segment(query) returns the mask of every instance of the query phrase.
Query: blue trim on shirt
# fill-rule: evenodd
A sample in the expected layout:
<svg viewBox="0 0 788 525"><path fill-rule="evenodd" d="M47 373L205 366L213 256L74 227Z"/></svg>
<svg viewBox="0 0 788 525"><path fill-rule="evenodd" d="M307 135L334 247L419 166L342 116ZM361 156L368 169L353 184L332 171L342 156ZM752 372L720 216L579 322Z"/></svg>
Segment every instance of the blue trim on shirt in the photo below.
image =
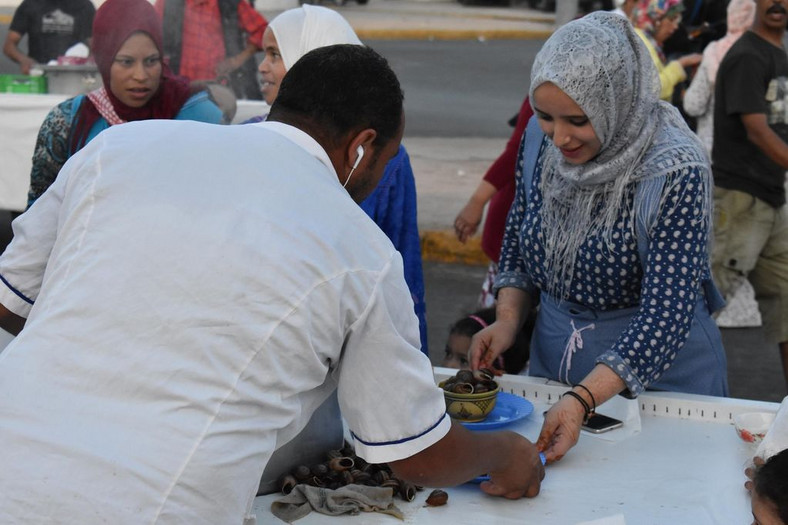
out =
<svg viewBox="0 0 788 525"><path fill-rule="evenodd" d="M393 441L383 442L378 443L368 442L361 439L353 432L351 430L351 434L354 439L367 446L385 446L404 443L419 438L424 435L430 432L434 429L448 416L445 412L444 415L433 425L423 432L417 435L402 439Z"/></svg>
<svg viewBox="0 0 788 525"><path fill-rule="evenodd" d="M15 288L0 274L0 280L13 292L19 297L31 305L33 305L34 301L28 298Z"/></svg>

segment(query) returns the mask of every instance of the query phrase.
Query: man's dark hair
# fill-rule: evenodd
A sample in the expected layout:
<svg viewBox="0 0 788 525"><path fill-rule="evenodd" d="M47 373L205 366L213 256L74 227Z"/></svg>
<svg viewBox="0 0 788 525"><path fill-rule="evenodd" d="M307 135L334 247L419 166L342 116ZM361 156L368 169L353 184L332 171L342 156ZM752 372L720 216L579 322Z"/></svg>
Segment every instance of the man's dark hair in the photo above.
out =
<svg viewBox="0 0 788 525"><path fill-rule="evenodd" d="M779 517L784 523L788 523L788 449L786 449L768 459L764 465L757 468L753 479L755 491L762 497L772 502L775 506Z"/></svg>
<svg viewBox="0 0 788 525"><path fill-rule="evenodd" d="M306 131L321 143L334 145L349 133L355 133L368 128L374 129L378 133L373 145L380 147L395 137L401 124L403 96L398 79L383 57L366 46L342 44L318 48L304 55L287 71L267 119L292 124Z"/></svg>

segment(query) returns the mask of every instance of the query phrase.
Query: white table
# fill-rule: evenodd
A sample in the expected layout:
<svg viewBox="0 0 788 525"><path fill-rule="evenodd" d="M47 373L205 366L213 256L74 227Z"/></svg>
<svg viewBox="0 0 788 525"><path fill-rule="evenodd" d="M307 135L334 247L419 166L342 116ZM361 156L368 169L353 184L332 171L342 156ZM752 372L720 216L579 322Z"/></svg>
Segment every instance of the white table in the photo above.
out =
<svg viewBox="0 0 788 525"><path fill-rule="evenodd" d="M751 411L777 411L780 404L774 403L670 393L649 393L638 397L642 429L640 433L615 443L583 433L577 446L559 462L548 466L539 497L514 501L488 497L473 483L446 489L450 498L446 507L423 507L428 490L418 494L415 501L408 504L396 497L395 502L405 515L405 523L432 525L457 524L508 524L571 525L594 520L617 517L611 524L648 525L739 525L751 522L749 498L744 488L744 472L756 448L743 442L736 435L732 423L734 414ZM538 379L518 376L505 376L499 380L503 390L530 399L536 408L531 416L507 428L535 441L543 422L542 412L567 389ZM367 513L351 518L325 516L313 512L296 523L303 525L351 523L355 525L394 525L401 522L388 515ZM269 512L271 502L280 496L273 494L256 498L255 509L258 524L282 523ZM455 372L444 368L435 368L436 381L444 379ZM13 338L0 329L0 350Z"/></svg>
<svg viewBox="0 0 788 525"><path fill-rule="evenodd" d="M751 411L777 411L779 404L733 399L668 393L650 394L639 396L642 429L640 433L614 444L583 432L577 446L558 463L549 466L538 498L511 501L488 497L472 484L446 489L450 498L446 507L423 507L428 490L419 493L415 501L408 504L395 497L395 503L406 515L405 523L436 524L532 523L542 525L568 525L615 516L619 520L607 522L635 525L694 524L742 524L751 522L749 498L744 488L744 471L756 448L739 440L732 425L733 414ZM536 408L531 416L509 428L535 441L543 422L542 412L566 389L535 378L505 375L501 382L503 389L531 400ZM352 518L332 518L314 512L296 523L303 525L339 523L368 524L396 524L399 520L383 514L365 514ZM280 523L268 510L278 494L256 498L255 507L258 524ZM447 377L453 371L436 368L436 381Z"/></svg>
<svg viewBox="0 0 788 525"><path fill-rule="evenodd" d="M22 211L26 208L32 162L32 157L39 129L45 117L53 107L70 96L61 94L0 94L0 169L0 209L16 211ZM263 102L246 100L239 100L237 113L233 123L241 122L251 117L268 113L269 106Z"/></svg>

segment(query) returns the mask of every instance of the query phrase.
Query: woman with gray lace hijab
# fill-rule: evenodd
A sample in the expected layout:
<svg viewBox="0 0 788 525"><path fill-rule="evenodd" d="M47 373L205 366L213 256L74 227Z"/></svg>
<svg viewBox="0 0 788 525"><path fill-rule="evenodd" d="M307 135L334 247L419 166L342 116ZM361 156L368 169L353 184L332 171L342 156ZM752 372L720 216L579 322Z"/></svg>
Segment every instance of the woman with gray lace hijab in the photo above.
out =
<svg viewBox="0 0 788 525"><path fill-rule="evenodd" d="M659 100L659 78L646 48L624 17L599 11L561 27L538 53L532 70L530 95L535 114L526 131L518 162L518 187L505 232L498 281L497 322L476 335L471 346L472 367L489 366L510 343L531 304L539 297L540 309L532 343L529 374L575 385L547 414L538 444L550 462L561 458L577 441L581 424L600 403L622 392L634 398L646 388L727 396L726 364L719 331L710 315L721 301L711 281L708 249L711 226L711 172L704 148L674 107Z"/></svg>

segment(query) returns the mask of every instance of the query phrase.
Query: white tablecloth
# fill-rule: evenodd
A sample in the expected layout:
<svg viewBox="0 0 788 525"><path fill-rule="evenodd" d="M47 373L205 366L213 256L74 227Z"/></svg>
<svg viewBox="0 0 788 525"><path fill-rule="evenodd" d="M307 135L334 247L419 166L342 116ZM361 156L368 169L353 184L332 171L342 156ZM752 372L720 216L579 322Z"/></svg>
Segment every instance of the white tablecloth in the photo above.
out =
<svg viewBox="0 0 788 525"><path fill-rule="evenodd" d="M34 146L40 126L51 108L66 99L69 95L0 94L0 160L0 209L18 211L22 211L26 208ZM244 100L239 100L236 116L232 123L241 122L253 116L267 113L269 106L263 102Z"/></svg>
<svg viewBox="0 0 788 525"><path fill-rule="evenodd" d="M0 209L23 211L26 206L30 179L31 161L37 135L42 122L51 108L67 98L66 95L0 94L0 155Z"/></svg>
<svg viewBox="0 0 788 525"><path fill-rule="evenodd" d="M733 399L665 393L641 395L638 399L641 412L642 431L618 442L607 441L583 432L577 446L561 461L548 466L539 497L512 501L486 496L474 483L446 489L449 495L448 505L441 507L424 507L424 501L431 490L422 491L411 504L395 497L395 503L406 514L405 523L442 525L446 523L479 524L483 523L508 524L570 525L591 522L600 525L626 524L637 525L689 524L698 525L744 524L752 521L749 498L744 487L744 471L756 448L739 440L732 425L732 415L740 412L766 410L777 411L778 404ZM530 417L508 428L534 441L537 437L543 420L542 413L566 388L553 386L534 378L505 376L502 387L532 400L536 408ZM352 518L334 518L314 513L298 521L298 525L351 523L357 525L398 523L396 519L382 514L365 514ZM283 523L270 514L270 503L280 495L269 495L256 498L255 509L258 524ZM436 369L436 379L442 379L443 369Z"/></svg>
<svg viewBox="0 0 788 525"><path fill-rule="evenodd" d="M744 471L755 451L755 446L743 442L736 435L732 422L734 414L751 411L778 411L779 405L774 403L669 393L649 394L639 396L641 431L617 441L614 433L627 431L626 426L601 437L583 433L577 446L562 461L548 466L539 497L514 501L485 496L476 485L470 484L446 489L449 494L448 505L441 507L424 507L424 501L429 490L422 491L412 503L406 503L397 498L395 502L406 515L405 523L424 525L501 523L505 524L574 525L594 521L594 525L662 525L666 524L719 525L740 525L751 521L749 497L744 488ZM531 400L535 408L531 416L507 428L536 440L543 420L541 413L567 388L548 384L540 379L505 375L501 381L502 389ZM356 525L400 523L389 515L373 514L337 518L311 513L297 523L303 525L351 523ZM280 496L274 494L256 498L255 511L258 524L282 523L269 512L271 502ZM0 329L0 351L12 337ZM436 368L436 380L446 379L449 369Z"/></svg>

